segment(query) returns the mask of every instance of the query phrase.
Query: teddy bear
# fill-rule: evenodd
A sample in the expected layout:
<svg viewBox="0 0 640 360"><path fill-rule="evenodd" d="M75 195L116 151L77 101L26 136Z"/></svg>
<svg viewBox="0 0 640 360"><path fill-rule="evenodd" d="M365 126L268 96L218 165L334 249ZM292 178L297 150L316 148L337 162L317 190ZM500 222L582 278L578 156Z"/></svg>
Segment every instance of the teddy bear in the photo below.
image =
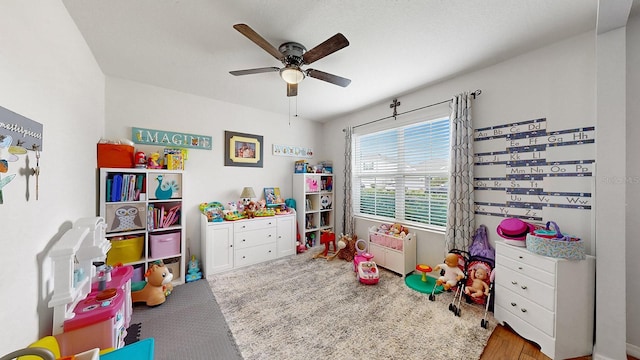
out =
<svg viewBox="0 0 640 360"><path fill-rule="evenodd" d="M489 296L489 287L486 281L489 275L486 269L482 267L474 268L470 273L470 277L472 280L472 284L464 288L465 294L475 298L483 296Z"/></svg>
<svg viewBox="0 0 640 360"><path fill-rule="evenodd" d="M407 233L407 229L402 226L402 225L398 223L394 223L391 227L390 230L391 234L395 236L403 238L405 237Z"/></svg>
<svg viewBox="0 0 640 360"><path fill-rule="evenodd" d="M438 286L442 285L445 290L449 290L449 289L457 284L457 282L464 278L464 274L462 270L458 267L458 256L454 253L448 253L445 258L444 263L438 265L433 269L436 271L444 270L442 275L437 279L436 284Z"/></svg>
<svg viewBox="0 0 640 360"><path fill-rule="evenodd" d="M173 289L172 283L173 275L166 267L162 261L158 261L150 265L150 266L145 274L146 281L135 282L131 284L131 291L132 303L144 302L149 306L156 306L165 302L166 298L171 292Z"/></svg>

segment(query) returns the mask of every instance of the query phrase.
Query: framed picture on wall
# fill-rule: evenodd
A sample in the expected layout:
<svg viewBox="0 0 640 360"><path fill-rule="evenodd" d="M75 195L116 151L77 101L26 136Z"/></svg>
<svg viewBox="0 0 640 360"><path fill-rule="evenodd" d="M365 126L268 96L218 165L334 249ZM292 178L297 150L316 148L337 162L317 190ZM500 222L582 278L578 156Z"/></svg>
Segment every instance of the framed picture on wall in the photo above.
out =
<svg viewBox="0 0 640 360"><path fill-rule="evenodd" d="M225 131L225 166L258 167L263 168L263 136L241 133L229 131Z"/></svg>

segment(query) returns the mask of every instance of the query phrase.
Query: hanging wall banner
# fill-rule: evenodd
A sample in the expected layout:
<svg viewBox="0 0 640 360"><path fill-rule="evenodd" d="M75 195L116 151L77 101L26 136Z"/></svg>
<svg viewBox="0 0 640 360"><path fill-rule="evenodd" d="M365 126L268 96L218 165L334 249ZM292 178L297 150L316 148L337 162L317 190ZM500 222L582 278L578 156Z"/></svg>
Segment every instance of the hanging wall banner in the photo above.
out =
<svg viewBox="0 0 640 360"><path fill-rule="evenodd" d="M189 148L212 150L212 138L209 136L184 133L179 133L132 127L132 141L137 144L142 144L164 146L172 147Z"/></svg>
<svg viewBox="0 0 640 360"><path fill-rule="evenodd" d="M0 107L0 136L6 140L8 135L14 141L8 145L20 147L29 150L43 150L42 141L43 125L39 123L15 113L5 108Z"/></svg>

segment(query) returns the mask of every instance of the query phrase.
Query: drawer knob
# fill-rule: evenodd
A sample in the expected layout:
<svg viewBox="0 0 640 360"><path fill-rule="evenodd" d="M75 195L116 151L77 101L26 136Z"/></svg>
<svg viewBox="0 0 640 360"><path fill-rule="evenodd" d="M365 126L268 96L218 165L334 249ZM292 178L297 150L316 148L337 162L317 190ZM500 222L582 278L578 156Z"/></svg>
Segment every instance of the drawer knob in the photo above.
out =
<svg viewBox="0 0 640 360"><path fill-rule="evenodd" d="M524 307L523 309L522 307L521 312L526 313L527 311Z"/></svg>
<svg viewBox="0 0 640 360"><path fill-rule="evenodd" d="M519 255L521 256L517 256L521 259L523 259L523 256Z"/></svg>
<svg viewBox="0 0 640 360"><path fill-rule="evenodd" d="M244 239L241 241L246 242L246 239Z"/></svg>
<svg viewBox="0 0 640 360"><path fill-rule="evenodd" d="M243 259L247 258L245 257L247 256L242 256Z"/></svg>
<svg viewBox="0 0 640 360"><path fill-rule="evenodd" d="M519 270L523 270L523 267L518 267Z"/></svg>
<svg viewBox="0 0 640 360"><path fill-rule="evenodd" d="M268 235L269 239L272 235L270 234Z"/></svg>
<svg viewBox="0 0 640 360"><path fill-rule="evenodd" d="M521 289L526 290L527 288L527 286L526 285L522 285L521 288Z"/></svg>
<svg viewBox="0 0 640 360"><path fill-rule="evenodd" d="M511 306L515 307L517 304L515 302L511 302Z"/></svg>
<svg viewBox="0 0 640 360"><path fill-rule="evenodd" d="M247 227L245 226L244 224L242 227L243 229Z"/></svg>
<svg viewBox="0 0 640 360"><path fill-rule="evenodd" d="M514 285L517 285L517 281L512 281L510 282Z"/></svg>

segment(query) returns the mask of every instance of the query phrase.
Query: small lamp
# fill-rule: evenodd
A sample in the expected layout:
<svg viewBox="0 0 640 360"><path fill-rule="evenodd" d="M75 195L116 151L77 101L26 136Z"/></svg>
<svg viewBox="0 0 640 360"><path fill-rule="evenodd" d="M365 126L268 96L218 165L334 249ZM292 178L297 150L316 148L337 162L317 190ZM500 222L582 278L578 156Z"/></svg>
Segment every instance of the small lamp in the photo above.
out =
<svg viewBox="0 0 640 360"><path fill-rule="evenodd" d="M251 199L256 197L255 193L252 187L244 187L244 188L241 194L241 197L243 205L247 205L250 203Z"/></svg>
<svg viewBox="0 0 640 360"><path fill-rule="evenodd" d="M304 78L304 74L298 66L288 65L280 70L280 75L285 82L292 84L297 84L301 82Z"/></svg>

